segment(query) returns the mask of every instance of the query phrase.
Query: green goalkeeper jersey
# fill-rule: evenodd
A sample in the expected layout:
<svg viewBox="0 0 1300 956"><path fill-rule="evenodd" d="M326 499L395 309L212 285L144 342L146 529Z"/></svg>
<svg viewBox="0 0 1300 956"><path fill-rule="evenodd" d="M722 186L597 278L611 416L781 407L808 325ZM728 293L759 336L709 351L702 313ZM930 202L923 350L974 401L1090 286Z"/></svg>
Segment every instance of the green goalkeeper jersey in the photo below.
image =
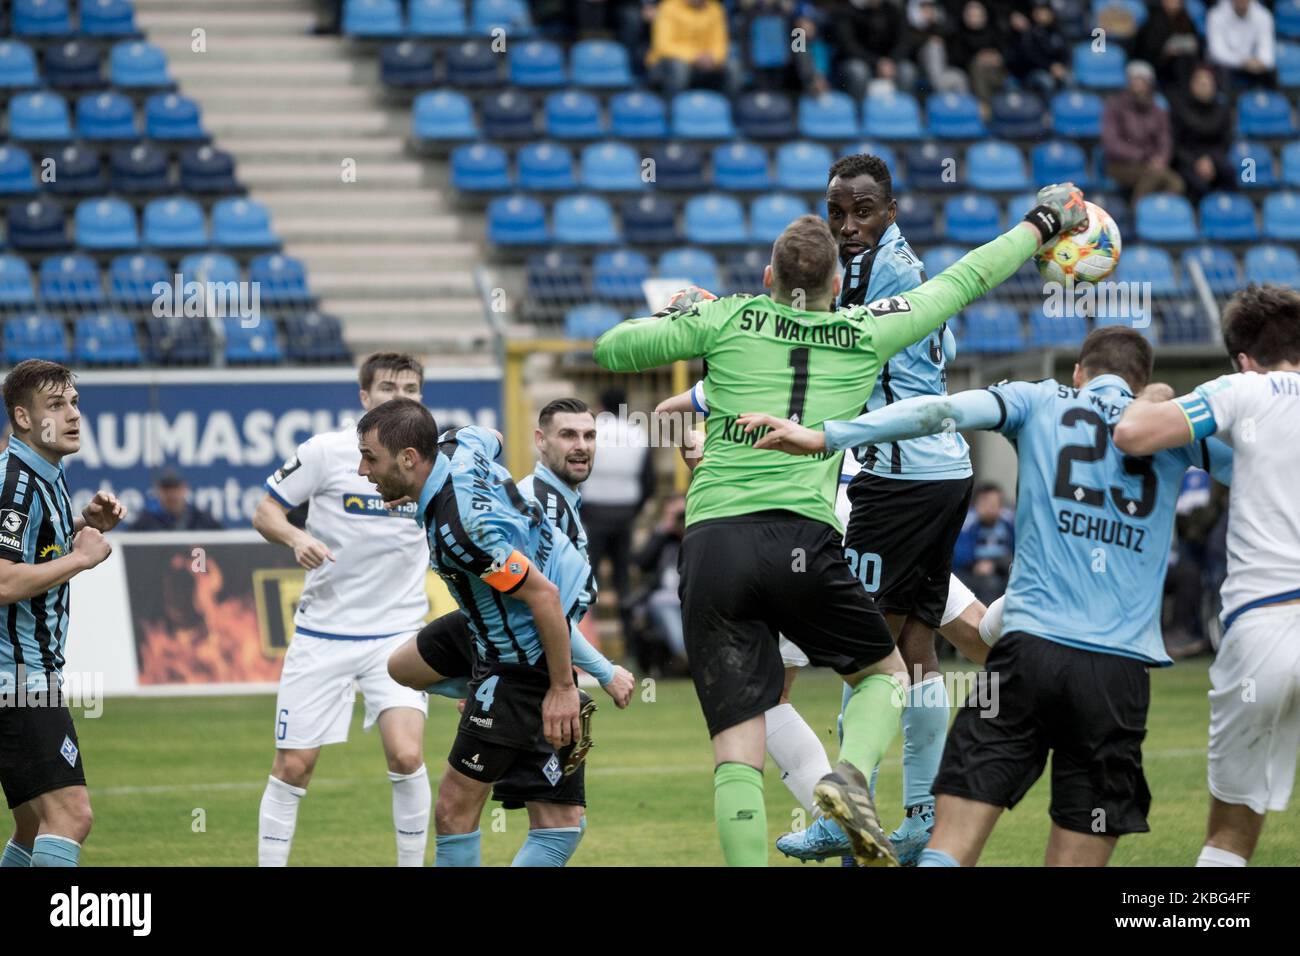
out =
<svg viewBox="0 0 1300 956"><path fill-rule="evenodd" d="M843 451L799 458L752 447L762 430L746 435L736 417L752 411L790 418L813 428L828 420L854 418L863 411L883 363L900 350L930 334L959 311L1014 273L1039 245L1034 231L1018 227L969 253L946 270L910 292L835 313L803 311L776 302L768 296L732 296L698 303L687 311L625 321L602 335L594 346L595 361L608 370L633 372L699 356L707 362L705 386L710 412L703 457L693 476L687 500L687 523L776 509L793 512L843 530L833 508Z"/></svg>

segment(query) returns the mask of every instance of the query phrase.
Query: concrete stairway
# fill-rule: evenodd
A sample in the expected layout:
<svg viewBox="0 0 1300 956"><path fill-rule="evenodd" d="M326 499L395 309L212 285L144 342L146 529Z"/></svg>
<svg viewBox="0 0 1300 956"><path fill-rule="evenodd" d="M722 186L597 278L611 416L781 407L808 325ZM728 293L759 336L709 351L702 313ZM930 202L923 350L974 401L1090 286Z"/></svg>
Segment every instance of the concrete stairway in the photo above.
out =
<svg viewBox="0 0 1300 956"><path fill-rule="evenodd" d="M444 168L405 154L410 109L382 102L374 55L337 36L312 35L317 13L309 0L136 0L137 24L165 53L181 92L199 102L204 125L218 146L234 154L240 181L271 210L272 224L288 252L306 262L310 284L325 310L343 318L349 343L358 354L377 348L408 349L433 358L454 352L457 362L491 359L490 334L472 274L481 257L482 219L458 213L448 205Z"/></svg>

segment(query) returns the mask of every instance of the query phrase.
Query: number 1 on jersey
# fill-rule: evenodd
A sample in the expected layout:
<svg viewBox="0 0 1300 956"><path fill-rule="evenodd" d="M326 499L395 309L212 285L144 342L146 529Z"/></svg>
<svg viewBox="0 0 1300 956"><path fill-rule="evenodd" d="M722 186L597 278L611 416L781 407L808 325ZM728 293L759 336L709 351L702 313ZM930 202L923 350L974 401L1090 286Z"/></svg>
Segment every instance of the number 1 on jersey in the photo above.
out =
<svg viewBox="0 0 1300 956"><path fill-rule="evenodd" d="M792 349L789 355L789 364L793 371L790 399L786 417L795 423L802 423L808 382L810 348L805 346Z"/></svg>

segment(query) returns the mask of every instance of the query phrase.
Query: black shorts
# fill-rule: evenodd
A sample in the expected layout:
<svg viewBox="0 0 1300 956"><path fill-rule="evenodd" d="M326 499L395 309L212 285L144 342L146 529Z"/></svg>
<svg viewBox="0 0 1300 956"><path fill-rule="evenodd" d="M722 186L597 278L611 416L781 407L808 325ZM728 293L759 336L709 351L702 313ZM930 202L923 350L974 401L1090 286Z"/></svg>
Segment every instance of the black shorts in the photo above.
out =
<svg viewBox="0 0 1300 956"><path fill-rule="evenodd" d="M850 482L847 493L851 508L844 540L846 556L882 613L913 616L937 630L947 603L954 547L967 515L973 488L973 478L942 480L906 480L882 477L862 470Z"/></svg>
<svg viewBox="0 0 1300 956"><path fill-rule="evenodd" d="M885 658L895 646L883 617L849 568L838 533L831 526L784 510L702 521L687 529L679 556L680 584L685 642L691 671L711 737L764 712L779 703L785 673L778 647L780 633L805 652L812 665L829 667L843 675L855 673Z"/></svg>
<svg viewBox="0 0 1300 956"><path fill-rule="evenodd" d="M44 793L70 786L84 786L86 782L77 734L70 714L61 696L50 701L48 694L30 694L22 699L23 706L16 706L13 694L7 694L4 706L0 706L0 780L8 805L12 809Z"/></svg>
<svg viewBox="0 0 1300 956"><path fill-rule="evenodd" d="M474 671L474 655L473 636L466 616L459 610L444 615L426 624L417 634L417 649L424 661L442 678L471 677Z"/></svg>
<svg viewBox="0 0 1300 956"><path fill-rule="evenodd" d="M1014 807L1041 775L1052 751L1050 819L1066 830L1115 836L1146 831L1151 797L1143 772L1141 746L1145 736L1149 696L1149 666L1132 658L1074 648L1022 632L1005 634L990 651L984 672L997 682L982 691L978 686L957 717L949 733L932 792L966 798L1006 808Z"/></svg>

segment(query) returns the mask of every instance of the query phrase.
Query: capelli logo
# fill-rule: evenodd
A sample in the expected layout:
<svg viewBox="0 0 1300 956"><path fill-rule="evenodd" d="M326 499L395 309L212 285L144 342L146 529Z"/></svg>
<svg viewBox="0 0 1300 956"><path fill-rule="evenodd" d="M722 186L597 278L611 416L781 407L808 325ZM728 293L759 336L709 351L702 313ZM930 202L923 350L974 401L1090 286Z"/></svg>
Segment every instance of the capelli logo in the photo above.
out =
<svg viewBox="0 0 1300 956"><path fill-rule="evenodd" d="M77 885L73 885L68 893L56 893L51 898L50 925L54 927L130 927L134 936L148 936L151 931L151 892L122 893L81 893Z"/></svg>

